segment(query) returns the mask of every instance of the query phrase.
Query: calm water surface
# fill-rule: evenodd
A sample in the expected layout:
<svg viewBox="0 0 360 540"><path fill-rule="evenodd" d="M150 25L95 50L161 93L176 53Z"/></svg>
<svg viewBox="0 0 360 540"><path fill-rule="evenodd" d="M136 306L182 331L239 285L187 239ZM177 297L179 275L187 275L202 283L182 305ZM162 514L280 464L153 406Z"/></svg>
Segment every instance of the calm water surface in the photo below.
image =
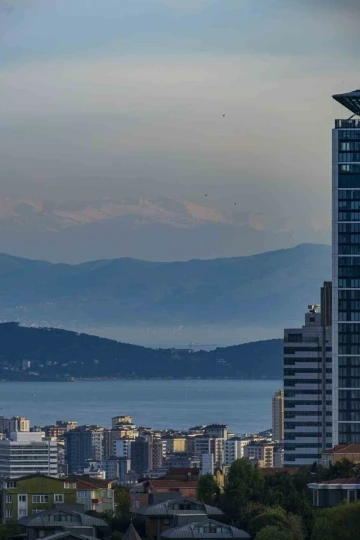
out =
<svg viewBox="0 0 360 540"><path fill-rule="evenodd" d="M30 419L32 425L43 425L60 420L75 420L80 424L96 424L107 426L111 425L111 417L117 415L130 414L137 425L165 428L185 429L198 424L215 423L225 423L236 433L257 432L271 427L271 398L275 391L282 387L282 381L219 381L215 380L165 381L123 381L56 383L0 383L0 415L6 416L23 415Z"/></svg>

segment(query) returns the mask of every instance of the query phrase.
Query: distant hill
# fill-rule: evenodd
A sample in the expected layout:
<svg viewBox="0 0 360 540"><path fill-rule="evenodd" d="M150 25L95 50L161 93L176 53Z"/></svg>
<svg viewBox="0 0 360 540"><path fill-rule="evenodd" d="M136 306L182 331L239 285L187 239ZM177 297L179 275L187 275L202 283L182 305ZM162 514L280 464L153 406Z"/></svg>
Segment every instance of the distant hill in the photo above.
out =
<svg viewBox="0 0 360 540"><path fill-rule="evenodd" d="M295 320L302 321L304 310L308 304L317 302L319 298L319 289L323 281L330 278L330 246L305 244L291 249L268 252L253 256L210 260L193 260L186 262L156 263L130 259L100 260L77 265L57 264L18 258L7 255L0 255L0 316L2 321L15 320L28 324L34 323L43 326L61 326L70 328L79 323L90 326L115 325L227 325L267 327L292 325Z"/></svg>
<svg viewBox="0 0 360 540"><path fill-rule="evenodd" d="M282 378L282 340L278 339L244 344L230 347L219 348L211 352L168 349L152 349L118 342L85 334L49 328L34 328L22 327L15 323L0 324L0 380L41 380L45 381L68 380L72 378L215 378L276 379Z"/></svg>

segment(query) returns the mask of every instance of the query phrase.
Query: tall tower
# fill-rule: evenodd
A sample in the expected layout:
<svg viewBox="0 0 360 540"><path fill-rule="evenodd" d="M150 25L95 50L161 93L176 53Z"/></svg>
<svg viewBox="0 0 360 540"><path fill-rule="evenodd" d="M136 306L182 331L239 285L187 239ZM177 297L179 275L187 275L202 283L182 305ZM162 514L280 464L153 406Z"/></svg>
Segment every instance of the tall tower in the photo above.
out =
<svg viewBox="0 0 360 540"><path fill-rule="evenodd" d="M282 441L284 438L284 390L277 390L275 394L272 399L272 433L274 441Z"/></svg>
<svg viewBox="0 0 360 540"><path fill-rule="evenodd" d="M348 109L352 114L348 120L335 120L332 139L332 222L333 226L332 237L332 270L333 294L332 298L333 352L333 444L360 443L360 119L353 118L360 115L360 89L349 93L334 95L334 99Z"/></svg>

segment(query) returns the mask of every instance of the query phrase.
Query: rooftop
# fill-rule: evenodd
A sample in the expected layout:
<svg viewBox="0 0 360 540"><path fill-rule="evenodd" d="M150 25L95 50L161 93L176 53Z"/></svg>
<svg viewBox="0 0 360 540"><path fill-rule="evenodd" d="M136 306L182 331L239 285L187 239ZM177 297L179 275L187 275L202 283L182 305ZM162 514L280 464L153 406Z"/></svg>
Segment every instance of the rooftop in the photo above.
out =
<svg viewBox="0 0 360 540"><path fill-rule="evenodd" d="M105 527L109 526L104 520L96 518L86 514L67 510L52 509L18 519L18 523L26 527L40 527L44 528L49 527L53 528L58 527L63 527L68 528L72 526Z"/></svg>
<svg viewBox="0 0 360 540"><path fill-rule="evenodd" d="M352 443L354 444L344 445L338 445L329 450L326 450L322 453L331 455L338 454L347 454L360 453L360 444Z"/></svg>
<svg viewBox="0 0 360 540"><path fill-rule="evenodd" d="M204 538L250 538L250 535L244 531L229 525L212 520L202 520L204 521L194 522L174 528L168 530L162 533L163 538L175 539Z"/></svg>
<svg viewBox="0 0 360 540"><path fill-rule="evenodd" d="M211 506L191 498L184 498L180 499L170 500L140 508L136 513L146 516L162 516L166 517L184 513L202 516L215 515L223 515L223 513L218 507Z"/></svg>
<svg viewBox="0 0 360 540"><path fill-rule="evenodd" d="M123 540L141 540L141 538L137 532L135 528L131 522L128 528L123 537Z"/></svg>
<svg viewBox="0 0 360 540"><path fill-rule="evenodd" d="M334 100L335 100L352 112L353 114L360 115L360 89L350 92L341 94L337 94L332 96Z"/></svg>

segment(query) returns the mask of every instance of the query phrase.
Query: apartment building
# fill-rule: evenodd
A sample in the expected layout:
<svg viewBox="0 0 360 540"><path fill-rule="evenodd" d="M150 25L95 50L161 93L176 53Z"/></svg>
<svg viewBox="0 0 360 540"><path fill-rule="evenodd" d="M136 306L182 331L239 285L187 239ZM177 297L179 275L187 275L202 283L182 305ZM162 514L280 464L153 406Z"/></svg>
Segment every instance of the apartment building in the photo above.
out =
<svg viewBox="0 0 360 540"><path fill-rule="evenodd" d="M214 454L214 463L216 467L221 467L223 463L224 447L224 438L195 437L195 445L194 452L196 456L201 456L204 454Z"/></svg>
<svg viewBox="0 0 360 540"><path fill-rule="evenodd" d="M274 445L270 443L264 442L251 442L244 448L244 457L251 460L256 463L262 468L270 468L274 467Z"/></svg>
<svg viewBox="0 0 360 540"><path fill-rule="evenodd" d="M248 439L244 439L240 437L233 437L225 441L224 442L224 465L229 466L237 459L240 459L244 457L244 448L249 444L250 440Z"/></svg>
<svg viewBox="0 0 360 540"><path fill-rule="evenodd" d="M84 467L86 462L90 460L98 461L102 461L104 454L104 428L96 426L89 426L85 425L79 427L64 434L66 457L69 473L73 473Z"/></svg>
<svg viewBox="0 0 360 540"><path fill-rule="evenodd" d="M42 474L55 477L58 477L58 446L55 441L47 440L43 440L41 432L13 432L8 439L0 440L0 478L14 479L31 474Z"/></svg>
<svg viewBox="0 0 360 540"><path fill-rule="evenodd" d="M272 430L273 440L278 442L284 440L284 390L281 389L275 392L275 394L272 399Z"/></svg>

